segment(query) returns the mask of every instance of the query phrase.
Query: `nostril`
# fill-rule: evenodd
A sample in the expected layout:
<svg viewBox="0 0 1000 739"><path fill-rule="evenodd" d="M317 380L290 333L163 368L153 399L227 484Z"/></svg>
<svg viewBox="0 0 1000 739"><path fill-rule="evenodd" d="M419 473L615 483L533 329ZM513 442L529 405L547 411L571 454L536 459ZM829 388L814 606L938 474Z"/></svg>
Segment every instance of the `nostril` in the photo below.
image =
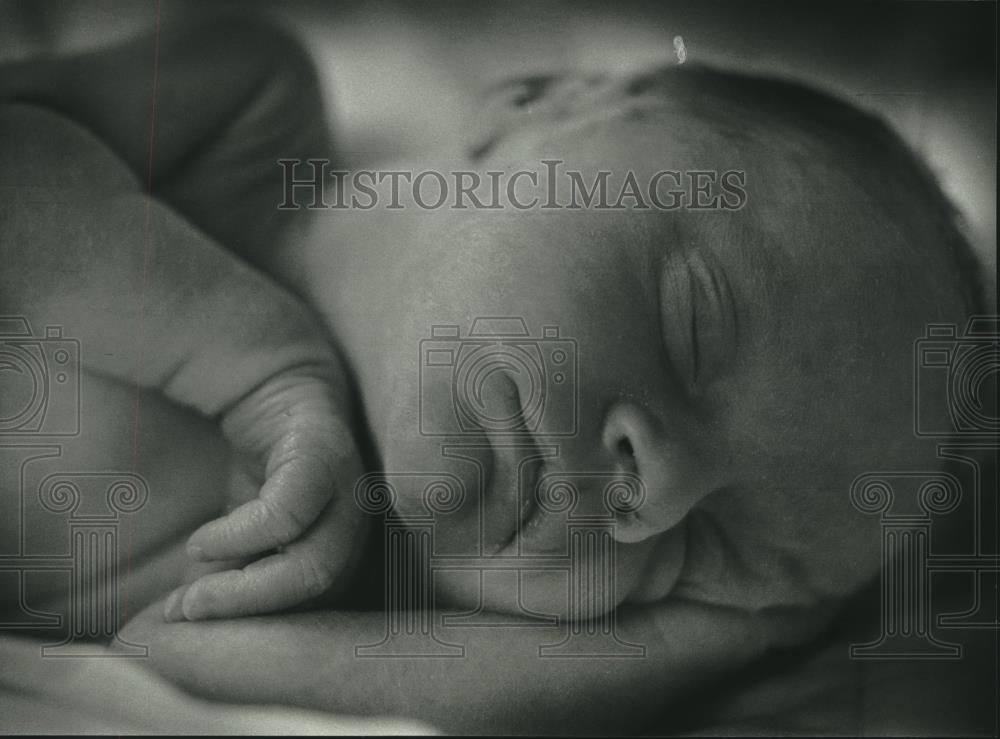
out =
<svg viewBox="0 0 1000 739"><path fill-rule="evenodd" d="M634 457L634 451L632 443L628 437L621 437L617 443L618 452L623 456Z"/></svg>

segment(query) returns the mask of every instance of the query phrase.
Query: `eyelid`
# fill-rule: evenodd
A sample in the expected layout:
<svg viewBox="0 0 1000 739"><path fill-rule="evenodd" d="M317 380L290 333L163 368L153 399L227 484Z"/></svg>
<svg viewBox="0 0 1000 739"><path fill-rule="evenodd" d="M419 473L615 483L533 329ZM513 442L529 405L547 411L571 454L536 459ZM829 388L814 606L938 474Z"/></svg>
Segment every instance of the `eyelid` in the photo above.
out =
<svg viewBox="0 0 1000 739"><path fill-rule="evenodd" d="M661 310L664 338L670 360L679 379L692 395L697 395L732 364L737 348L738 327L733 293L727 275L718 263L700 252L692 251L671 255L664 267L661 289Z"/></svg>

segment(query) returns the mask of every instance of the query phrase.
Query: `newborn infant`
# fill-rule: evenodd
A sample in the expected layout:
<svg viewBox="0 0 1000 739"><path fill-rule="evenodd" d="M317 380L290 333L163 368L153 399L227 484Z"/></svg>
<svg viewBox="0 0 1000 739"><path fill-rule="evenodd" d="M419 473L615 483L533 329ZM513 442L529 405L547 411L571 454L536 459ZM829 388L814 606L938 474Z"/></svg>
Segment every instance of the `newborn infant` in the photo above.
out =
<svg viewBox="0 0 1000 739"><path fill-rule="evenodd" d="M422 473L450 473L463 482L464 505L436 522L435 545L442 553L492 556L554 553L565 549L567 517L533 504L530 482L559 473L579 481L576 515L603 513L603 492L609 480L639 478L647 495L640 509L616 519L616 590L603 599L606 606L659 601L670 595L820 624L835 612L836 604L877 572L881 542L876 521L854 510L847 493L855 476L871 469L923 469L934 452L912 434L911 344L929 322L962 322L973 308L974 272L949 208L925 170L882 124L851 107L798 85L686 66L625 78L525 80L500 88L485 108L493 129L488 138L469 142L469 158L450 153L409 168L476 172L537 173L517 179L520 204L547 193L554 159L593 182L599 171L609 171L608 192L617 193L628 173L644 184L658 171L745 172L746 203L740 208L583 208L467 208L335 209L317 214L311 237L293 242L268 266L320 311L353 368L381 468L399 474L397 516L424 517ZM513 437L487 424L448 436L422 434L422 424L446 429L455 407L454 371L427 372L420 347L438 325L457 325L465 341L476 317L522 316L536 339L548 325L577 343L576 394L551 392L534 432ZM464 608L528 609L567 615L565 573L526 568L519 577L435 571L440 603ZM509 367L479 387L485 417L517 417L533 392L525 373ZM173 614L203 615L196 603L218 599L196 583ZM518 465L547 445L558 448L539 470ZM386 181L380 204L393 200Z"/></svg>
<svg viewBox="0 0 1000 739"><path fill-rule="evenodd" d="M569 514L551 511L536 499L545 479L576 480L575 516L608 515L603 496L609 481L640 481L646 498L632 510L614 510L613 553L593 551L587 568L614 568L614 576L587 585L588 618L616 608L623 637L647 648L647 659L602 665L601 677L538 658L535 629L481 635L482 658L454 669L381 660L376 667L334 657L347 646L376 641L380 618L338 618L307 639L318 675L335 663L340 693L314 698L287 687L287 700L352 712L391 709L463 727L493 727L472 668L535 675L537 690L519 701L528 727L589 714L588 700L608 717L641 701L647 713L713 671L713 645L734 669L775 646L799 643L829 624L840 604L878 571L881 549L878 522L853 510L848 493L853 478L870 469L923 469L934 451L912 435L912 344L929 322L961 322L976 309L975 267L949 207L930 176L882 122L795 83L753 78L687 65L626 77L533 79L502 86L484 108L489 118L465 149L393 169L498 172L516 184L504 196L523 204L547 192L555 159L590 182L604 171L612 194L630 177L645 184L658 172L744 172L745 200L731 207L702 208L690 197L677 209L572 207L422 208L402 193L402 206L319 210L308 227L273 244L233 249L313 307L332 335L338 354L317 349L311 338L283 367L304 367L311 391L295 396L301 376L268 366L267 351L244 351L234 364L239 392L219 380L219 362L187 361L157 378L170 398L223 418L253 458L236 471L231 513L194 533L188 551L217 570L180 587L162 607L169 621L265 613L302 602L346 578L364 526L352 489L362 473L352 434L373 451L371 467L397 480L394 515L405 522L425 517L423 473L458 480L465 494L458 507L435 519L435 553L511 560L506 571L435 571L436 604L443 609L580 616L567 593L567 573L527 561L565 550ZM476 318L522 318L535 342L554 336L574 342L577 363L571 392L549 392L536 426L525 422L513 437L485 423L442 435L421 431L447 429L455 410L454 372L424 373L422 347L436 326L457 326L465 342ZM524 373L509 367L484 378L478 398L485 417L523 418L532 392ZM266 452L293 446L310 466L286 480ZM206 280L155 285L182 297L236 288ZM278 316L271 331L235 328L226 336L285 346ZM273 316L276 304L244 290L247 312ZM208 690L214 683L169 663L163 670ZM273 410L280 432L259 438L261 411ZM349 387L360 402L359 426L343 431L352 414ZM717 621L689 616L693 605L722 615ZM235 681L255 668L226 663ZM394 199L386 179L376 186L384 204ZM514 698L489 695L501 712ZM378 675L351 682L350 669ZM276 196L282 170L271 161ZM227 400L191 401L216 391ZM166 276L199 276L188 266ZM420 679L424 668L445 683ZM519 696L518 679L503 684ZM413 692L393 690L404 679Z"/></svg>

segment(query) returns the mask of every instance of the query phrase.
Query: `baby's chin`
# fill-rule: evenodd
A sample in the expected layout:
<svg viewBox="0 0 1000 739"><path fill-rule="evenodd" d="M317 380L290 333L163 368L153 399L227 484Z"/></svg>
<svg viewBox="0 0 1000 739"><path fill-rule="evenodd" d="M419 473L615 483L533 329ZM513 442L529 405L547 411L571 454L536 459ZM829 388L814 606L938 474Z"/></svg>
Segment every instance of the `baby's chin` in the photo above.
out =
<svg viewBox="0 0 1000 739"><path fill-rule="evenodd" d="M438 604L445 609L481 611L531 618L554 616L561 620L584 621L601 616L623 604L639 604L655 602L667 597L678 580L684 564L686 540L684 526L680 524L669 531L636 544L607 541L602 544L596 540L584 544L587 554L571 559L573 566L553 556L550 562L532 563L531 568L512 562L509 569L495 568L481 573L475 570L442 570L434 573L435 591Z"/></svg>

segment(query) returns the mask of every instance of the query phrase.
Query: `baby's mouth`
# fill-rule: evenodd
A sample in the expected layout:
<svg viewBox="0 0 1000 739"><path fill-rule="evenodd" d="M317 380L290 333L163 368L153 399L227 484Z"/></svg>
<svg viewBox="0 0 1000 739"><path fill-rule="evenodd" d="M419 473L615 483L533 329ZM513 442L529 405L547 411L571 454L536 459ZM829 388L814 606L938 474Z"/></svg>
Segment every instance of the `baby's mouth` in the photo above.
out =
<svg viewBox="0 0 1000 739"><path fill-rule="evenodd" d="M519 515L517 526L512 535L512 540L521 535L534 521L540 510L537 499L537 491L545 464L544 459L540 456L535 456L526 460L520 465L518 478Z"/></svg>
<svg viewBox="0 0 1000 739"><path fill-rule="evenodd" d="M559 535L565 525L565 517L546 510L539 501L539 486L544 476L549 469L548 460L558 455L538 449L521 461L518 470L518 483L516 492L517 514L513 529L496 551L497 555L516 556L543 555L564 551L565 539Z"/></svg>
<svg viewBox="0 0 1000 739"><path fill-rule="evenodd" d="M529 433L518 437L515 444L509 439L498 439L487 433L494 463L493 473L488 480L484 480L486 497L489 501L485 513L499 523L504 528L494 531L497 536L486 551L491 551L498 555L512 551L525 533L536 525L541 511L538 502L536 492L548 459L555 456L554 452L539 448Z"/></svg>

